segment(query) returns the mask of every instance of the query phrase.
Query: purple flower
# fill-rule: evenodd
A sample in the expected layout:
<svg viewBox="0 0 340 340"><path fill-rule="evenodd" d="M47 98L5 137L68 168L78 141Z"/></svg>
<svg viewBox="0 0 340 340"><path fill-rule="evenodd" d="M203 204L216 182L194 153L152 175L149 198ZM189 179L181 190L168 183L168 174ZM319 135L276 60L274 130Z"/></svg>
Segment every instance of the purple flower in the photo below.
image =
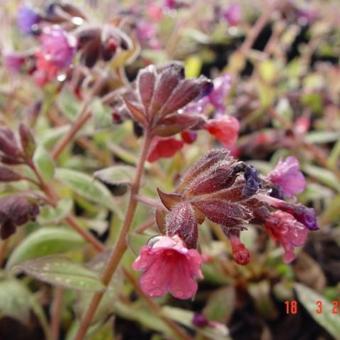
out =
<svg viewBox="0 0 340 340"><path fill-rule="evenodd" d="M44 55L45 59L48 60L56 66L60 68L64 68L68 66L72 61L75 51L76 43L76 39L72 36L71 36L59 26L53 26L46 29L43 33L41 37L41 51Z"/></svg>
<svg viewBox="0 0 340 340"><path fill-rule="evenodd" d="M136 31L138 40L143 44L147 45L148 46L152 49L160 49L161 46L157 36L157 31L156 27L154 23L145 21L140 21L142 22L138 23Z"/></svg>
<svg viewBox="0 0 340 340"><path fill-rule="evenodd" d="M185 108L185 112L198 113L202 113L206 109L209 104L213 106L215 110L215 116L224 114L226 108L224 102L227 95L230 89L231 83L231 78L229 74L223 74L222 76L218 77L213 80L213 88L210 88L208 95L197 101L190 104Z"/></svg>
<svg viewBox="0 0 340 340"><path fill-rule="evenodd" d="M44 31L41 37L41 47L36 53L36 60L37 58L36 67L37 69L34 75L37 83L41 86L45 85L46 83L55 79L59 72L65 70L71 63L76 51L76 39L63 30L60 26L53 26L44 30Z"/></svg>
<svg viewBox="0 0 340 340"><path fill-rule="evenodd" d="M245 186L243 190L243 194L247 197L253 196L259 189L261 185L261 181L258 174L257 170L252 166L246 166L245 171L244 169Z"/></svg>
<svg viewBox="0 0 340 340"><path fill-rule="evenodd" d="M300 169L298 160L294 157L290 156L284 160L280 160L274 169L269 173L267 178L274 184L278 186L286 197L291 197L295 195L304 191L306 184L305 179Z"/></svg>
<svg viewBox="0 0 340 340"><path fill-rule="evenodd" d="M210 102L218 112L219 113L224 113L225 109L225 106L224 101L230 89L231 83L231 78L229 74L225 74L221 76L216 78L213 83L214 84L214 88L213 89L210 93L208 97Z"/></svg>
<svg viewBox="0 0 340 340"><path fill-rule="evenodd" d="M40 17L38 13L32 7L27 5L23 5L19 10L18 12L17 19L17 25L21 32L25 34L31 34L33 33L34 25L35 25L40 22Z"/></svg>
<svg viewBox="0 0 340 340"><path fill-rule="evenodd" d="M222 13L224 19L225 19L229 26L237 26L239 23L241 19L241 8L239 4L234 3L234 4L229 5L227 9Z"/></svg>

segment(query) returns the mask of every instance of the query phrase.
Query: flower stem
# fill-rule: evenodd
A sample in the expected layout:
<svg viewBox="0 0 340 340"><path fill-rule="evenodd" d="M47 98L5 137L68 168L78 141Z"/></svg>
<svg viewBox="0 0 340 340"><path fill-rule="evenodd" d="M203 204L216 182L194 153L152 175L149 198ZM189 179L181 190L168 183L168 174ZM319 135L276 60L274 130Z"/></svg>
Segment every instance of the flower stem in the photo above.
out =
<svg viewBox="0 0 340 340"><path fill-rule="evenodd" d="M146 131L141 154L138 162L134 179L131 186L128 207L122 227L115 246L112 252L105 268L102 274L101 279L104 285L107 287L120 262L127 248L126 239L128 233L131 226L137 205L136 195L138 194L142 177L144 171L144 167L152 137L149 131ZM77 334L76 335L75 340L83 340L99 305L104 294L104 292L99 292L94 294L89 306L82 320Z"/></svg>
<svg viewBox="0 0 340 340"><path fill-rule="evenodd" d="M61 311L63 299L63 295L64 289L61 287L56 287L54 291L54 297L51 309L51 327L50 325L51 331L51 340L58 340L59 338L60 324L61 315Z"/></svg>
<svg viewBox="0 0 340 340"><path fill-rule="evenodd" d="M52 159L57 160L66 147L73 139L77 133L91 117L92 113L88 110L88 105L84 105L83 109L81 113L69 131L64 136L56 145L54 149L52 151Z"/></svg>
<svg viewBox="0 0 340 340"><path fill-rule="evenodd" d="M90 94L84 103L77 118L71 128L56 145L52 152L52 158L56 161L67 146L73 139L79 130L84 126L87 121L91 118L92 114L89 108L94 99L103 83L103 81L100 77L95 83L92 90Z"/></svg>

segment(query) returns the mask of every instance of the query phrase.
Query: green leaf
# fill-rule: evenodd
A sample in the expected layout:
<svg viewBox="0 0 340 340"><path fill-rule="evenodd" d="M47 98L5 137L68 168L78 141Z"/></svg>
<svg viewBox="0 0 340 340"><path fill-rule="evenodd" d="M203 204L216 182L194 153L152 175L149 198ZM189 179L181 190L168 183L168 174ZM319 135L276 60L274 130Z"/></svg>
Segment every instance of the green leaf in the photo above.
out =
<svg viewBox="0 0 340 340"><path fill-rule="evenodd" d="M329 143L340 140L340 132L334 131L314 131L309 133L305 136L305 141L310 143L317 144Z"/></svg>
<svg viewBox="0 0 340 340"><path fill-rule="evenodd" d="M210 296L204 309L204 315L210 320L218 321L224 323L226 323L229 319L234 310L235 306L236 299L235 290L233 286L228 286L215 290ZM221 301L225 301L225 303L221 304Z"/></svg>
<svg viewBox="0 0 340 340"><path fill-rule="evenodd" d="M96 99L92 102L91 106L91 110L93 113L94 125L96 129L104 129L111 128L112 126L112 110L108 106L104 106L101 100L100 99Z"/></svg>
<svg viewBox="0 0 340 340"><path fill-rule="evenodd" d="M121 211L114 210L114 203L110 192L103 184L86 174L73 170L62 168L58 168L56 171L56 178L68 185L75 193L83 197L92 202L96 203L116 212L120 216L122 215Z"/></svg>
<svg viewBox="0 0 340 340"><path fill-rule="evenodd" d="M324 210L322 214L321 219L322 219L324 224L333 223L337 223L335 222L340 221L340 195L335 195L328 205Z"/></svg>
<svg viewBox="0 0 340 340"><path fill-rule="evenodd" d="M21 322L26 323L29 321L30 305L30 294L26 287L17 280L13 279L8 280L0 281L0 317L5 316L10 316L21 321Z"/></svg>
<svg viewBox="0 0 340 340"><path fill-rule="evenodd" d="M298 283L296 283L295 288L299 300L310 314L314 320L327 330L334 338L338 338L340 333L340 315L332 313L333 305L328 301L324 297L308 287ZM322 305L322 313L316 313L316 301L321 301Z"/></svg>
<svg viewBox="0 0 340 340"><path fill-rule="evenodd" d="M194 316L194 312L186 310L179 308L167 306L163 306L162 310L165 315L175 321L191 329L196 329L200 333L206 338L215 340L216 339L226 339L224 340L230 339L229 335L229 331L227 327L222 324L215 324L214 327L206 327L202 329L197 328L193 325L192 321Z"/></svg>
<svg viewBox="0 0 340 340"><path fill-rule="evenodd" d="M49 180L53 178L55 169L54 162L51 156L46 150L42 145L38 146L35 152L33 157L33 161L44 178L44 179Z"/></svg>
<svg viewBox="0 0 340 340"><path fill-rule="evenodd" d="M127 190L128 187L132 181L135 173L135 168L131 166L125 166L114 166L97 171L94 173L94 177L104 183L110 190L113 194L117 195L124 194Z"/></svg>
<svg viewBox="0 0 340 340"><path fill-rule="evenodd" d="M57 223L64 219L71 211L73 206L73 201L68 198L64 198L66 199L59 200L59 201L56 207L46 206L42 207L39 214L38 221L41 224L46 224Z"/></svg>
<svg viewBox="0 0 340 340"><path fill-rule="evenodd" d="M59 94L58 98L57 103L59 107L62 112L68 119L73 120L75 119L78 114L80 110L80 104L76 97L69 91L63 91Z"/></svg>
<svg viewBox="0 0 340 340"><path fill-rule="evenodd" d="M10 268L17 264L27 260L35 258L68 251L84 244L84 239L77 233L73 230L55 227L46 227L38 230L32 233L27 237L15 248L10 257L7 264L7 268Z"/></svg>
<svg viewBox="0 0 340 340"><path fill-rule="evenodd" d="M37 317L43 329L45 334L46 339L48 335L48 324L44 313L41 306L38 302L34 295L26 288L26 286L16 279L9 279L7 280L0 281L0 318L3 316L9 316L14 318L24 323L28 324L30 321L30 310L32 310Z"/></svg>
<svg viewBox="0 0 340 340"><path fill-rule="evenodd" d="M340 192L340 184L335 174L328 170L323 168L311 165L304 165L303 167L303 171L304 171L309 175L313 177L319 181L319 182L324 184L331 188L332 188Z"/></svg>
<svg viewBox="0 0 340 340"><path fill-rule="evenodd" d="M274 319L278 316L278 312L272 299L270 295L270 286L268 281L259 281L261 282L249 284L248 291L252 297L255 303L256 308L261 315L268 319Z"/></svg>
<svg viewBox="0 0 340 340"><path fill-rule="evenodd" d="M90 270L77 263L72 262L67 258L59 256L48 256L27 261L13 267L13 271L18 272L23 272L39 280L50 283L50 284L78 290L91 291L100 291L105 288L99 278L97 273Z"/></svg>

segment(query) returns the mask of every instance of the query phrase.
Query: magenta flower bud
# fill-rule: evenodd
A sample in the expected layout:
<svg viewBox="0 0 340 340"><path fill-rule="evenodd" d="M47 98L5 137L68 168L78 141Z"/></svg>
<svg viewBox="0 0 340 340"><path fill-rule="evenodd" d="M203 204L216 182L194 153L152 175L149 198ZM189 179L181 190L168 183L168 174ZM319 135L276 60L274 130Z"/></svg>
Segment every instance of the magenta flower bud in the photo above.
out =
<svg viewBox="0 0 340 340"><path fill-rule="evenodd" d="M41 19L39 13L33 8L27 5L23 5L18 11L17 22L18 27L22 33L26 34L30 34L34 33L35 26L39 23Z"/></svg>
<svg viewBox="0 0 340 340"><path fill-rule="evenodd" d="M223 12L223 16L226 21L229 25L230 26L236 26L240 23L242 14L240 5L235 3L236 4L232 4Z"/></svg>
<svg viewBox="0 0 340 340"><path fill-rule="evenodd" d="M200 313L195 313L193 317L192 322L194 326L199 328L203 328L209 325L209 321L205 316L204 314Z"/></svg>
<svg viewBox="0 0 340 340"><path fill-rule="evenodd" d="M307 238L308 232L304 225L298 222L291 214L279 210L272 213L265 223L265 226L268 232L274 240L276 240L283 247L284 251L284 262L289 263L295 259L294 248L296 247L303 246Z"/></svg>
<svg viewBox="0 0 340 340"><path fill-rule="evenodd" d="M306 184L305 179L300 169L298 160L294 157L290 156L283 160L280 160L274 169L269 173L267 177L273 184L277 185L286 197L291 197L295 195L304 191Z"/></svg>
<svg viewBox="0 0 340 340"><path fill-rule="evenodd" d="M151 297L159 297L164 295L168 292L178 299L187 299L191 298L196 294L197 288L197 279L202 277L201 269L202 261L201 255L194 249L188 249L184 244L182 240L177 236L170 237L166 236L160 236L151 240L148 245L143 247L138 258L134 261L133 268L142 272L140 283L142 290Z"/></svg>
<svg viewBox="0 0 340 340"><path fill-rule="evenodd" d="M245 246L240 240L238 235L233 234L229 234L228 236L231 243L233 257L236 263L240 265L247 265L250 261L250 255L249 251Z"/></svg>

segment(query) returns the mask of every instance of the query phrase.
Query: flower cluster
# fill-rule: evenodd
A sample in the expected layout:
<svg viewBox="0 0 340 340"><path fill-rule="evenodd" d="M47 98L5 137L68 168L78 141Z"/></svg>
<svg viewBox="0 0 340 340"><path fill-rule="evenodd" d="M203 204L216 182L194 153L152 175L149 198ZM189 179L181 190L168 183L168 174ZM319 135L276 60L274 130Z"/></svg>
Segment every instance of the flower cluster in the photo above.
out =
<svg viewBox="0 0 340 340"><path fill-rule="evenodd" d="M150 149L148 159L151 163L162 157L171 157L186 144L191 144L196 138L196 130L206 130L225 146L230 146L234 144L237 138L239 127L238 121L233 117L224 114L224 97L229 89L230 77L226 76L217 79L213 82L202 76L196 79L185 79L183 66L177 62L160 67L150 65L139 71L133 90L122 94L124 105L118 105L115 101L115 110L113 116L115 121L121 121L129 116L145 130L149 130L154 139ZM205 111L208 106L216 108L219 113L210 119L206 116ZM181 140L173 136L180 134Z"/></svg>
<svg viewBox="0 0 340 340"><path fill-rule="evenodd" d="M79 73L82 68L76 68L73 64L77 51L79 54L79 59L86 67L91 68L100 60L105 62L109 61L121 50L126 50L132 47L132 43L129 37L118 27L112 24L108 25L96 26L91 24L85 14L76 7L70 4L63 2L53 2L40 11L28 5L23 5L18 12L17 24L21 32L32 35L38 40L38 47L22 53L13 52L5 54L5 63L9 70L18 72L23 71L34 75L34 78L39 86L43 86L56 79L63 81L75 73L75 68Z"/></svg>
<svg viewBox="0 0 340 340"><path fill-rule="evenodd" d="M250 222L264 225L268 234L282 246L284 251L284 262L290 262L295 258L294 248L303 245L306 240L308 231L318 229L314 210L297 203L293 203L271 196L275 190L291 194L301 192L304 188L305 184L303 176L298 167L297 159L289 158L280 162L272 172L265 177L260 175L255 168L233 158L226 149L217 149L211 151L185 173L173 193L167 193L157 190L165 209L156 209L156 221L160 230L165 235L156 239L155 243L150 244L142 249L141 256L136 260L134 268L143 272L141 282L143 290L152 296L160 296L168 292L178 298L188 298L195 294L197 286L193 284L193 280L200 277L199 265L203 262L198 260L200 256L197 252L198 226L206 219L220 225L223 231L230 241L233 258L237 264L246 265L250 260L250 253L240 239L240 235ZM180 280L179 287L175 285L176 279L180 275L184 275L185 279ZM177 289L181 291L179 295Z"/></svg>

